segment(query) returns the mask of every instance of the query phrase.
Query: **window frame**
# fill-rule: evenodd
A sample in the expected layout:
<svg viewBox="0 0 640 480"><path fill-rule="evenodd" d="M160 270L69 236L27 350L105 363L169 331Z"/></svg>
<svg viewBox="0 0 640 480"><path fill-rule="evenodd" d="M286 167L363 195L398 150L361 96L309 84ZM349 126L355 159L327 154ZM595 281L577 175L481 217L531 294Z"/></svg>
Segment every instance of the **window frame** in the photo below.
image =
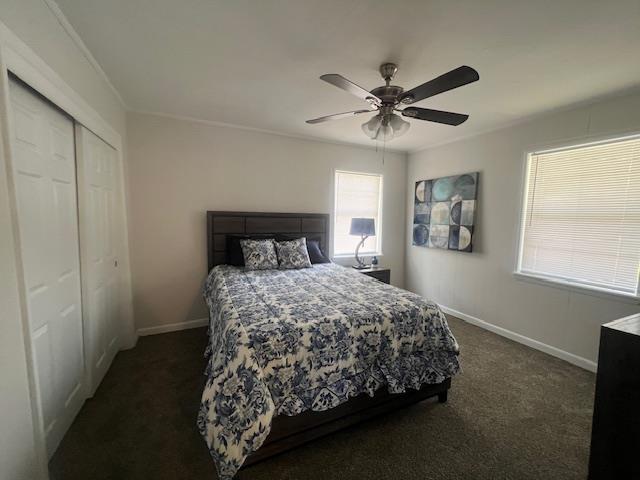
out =
<svg viewBox="0 0 640 480"><path fill-rule="evenodd" d="M625 303L640 304L640 267L638 273L638 280L635 293L627 293L600 286L562 278L550 275L546 275L524 271L522 269L522 261L525 231L525 215L528 203L527 193L529 188L529 182L532 156L537 154L567 150L594 145L640 138L640 132L626 132L603 136L591 136L573 140L573 141L535 147L530 147L524 150L522 162L523 162L519 210L518 211L518 227L516 239L516 250L515 269L512 274L516 279L540 285L552 287L588 295L614 300Z"/></svg>
<svg viewBox="0 0 640 480"><path fill-rule="evenodd" d="M376 252L361 252L359 256L383 256L382 243L383 207L384 185L384 173L343 170L337 168L333 170L333 194L334 198L333 207L333 215L331 241L333 249L333 258L353 258L355 253L355 247L354 252L348 253L336 253L335 248L335 241L337 217L338 196L337 179L339 174L349 174L379 177L380 181L380 191L378 201L378 217L376 225Z"/></svg>

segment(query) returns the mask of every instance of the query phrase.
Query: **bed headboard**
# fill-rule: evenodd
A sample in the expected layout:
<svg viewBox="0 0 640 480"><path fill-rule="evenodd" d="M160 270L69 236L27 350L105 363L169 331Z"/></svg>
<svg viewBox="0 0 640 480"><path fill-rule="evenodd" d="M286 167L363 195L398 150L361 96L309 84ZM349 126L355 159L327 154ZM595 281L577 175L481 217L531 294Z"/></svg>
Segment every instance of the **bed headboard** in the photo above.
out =
<svg viewBox="0 0 640 480"><path fill-rule="evenodd" d="M322 249L328 256L329 234L329 214L299 213L242 212L212 211L207 211L207 232L208 272L216 265L226 263L226 234L261 234L291 236L302 236L315 240L319 240Z"/></svg>

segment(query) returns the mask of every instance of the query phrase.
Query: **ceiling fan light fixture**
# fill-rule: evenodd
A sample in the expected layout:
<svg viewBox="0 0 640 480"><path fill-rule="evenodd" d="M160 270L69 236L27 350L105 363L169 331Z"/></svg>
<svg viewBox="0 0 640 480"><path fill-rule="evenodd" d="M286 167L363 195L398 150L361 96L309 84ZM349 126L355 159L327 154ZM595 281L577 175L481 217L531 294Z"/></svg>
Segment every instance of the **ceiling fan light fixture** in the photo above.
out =
<svg viewBox="0 0 640 480"><path fill-rule="evenodd" d="M379 114L374 116L368 121L362 124L362 129L365 134L372 139L376 139L379 133L380 128L382 121L382 116Z"/></svg>
<svg viewBox="0 0 640 480"><path fill-rule="evenodd" d="M386 122L384 122L380 128L378 132L378 134L376 138L377 140L388 141L394 138L394 131L392 127Z"/></svg>
<svg viewBox="0 0 640 480"><path fill-rule="evenodd" d="M410 127L410 123L403 120L399 115L395 114L390 114L389 124L393 130L394 134L394 137L399 137L403 135L408 131Z"/></svg>
<svg viewBox="0 0 640 480"><path fill-rule="evenodd" d="M374 116L368 121L362 124L362 130L368 137L374 140L388 141L392 139L403 135L409 130L410 124L402 119L399 115L393 114L379 114Z"/></svg>

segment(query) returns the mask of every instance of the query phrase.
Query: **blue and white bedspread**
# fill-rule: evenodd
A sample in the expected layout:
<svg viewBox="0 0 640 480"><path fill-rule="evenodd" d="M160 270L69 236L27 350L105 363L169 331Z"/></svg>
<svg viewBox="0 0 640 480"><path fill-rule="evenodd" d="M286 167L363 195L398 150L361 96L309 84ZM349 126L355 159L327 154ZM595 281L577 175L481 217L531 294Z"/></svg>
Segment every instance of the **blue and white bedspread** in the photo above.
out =
<svg viewBox="0 0 640 480"><path fill-rule="evenodd" d="M320 411L332 408L363 392L371 395L385 385L391 394L441 382L459 372L458 345L439 306L414 294L385 284L351 269L332 264L319 264L307 269L254 271L223 265L214 268L206 281L204 296L210 310L207 380L198 417L198 426L208 445L221 479L230 479L239 469L247 456L259 448L269 433L272 420L277 415L295 415L308 410Z"/></svg>

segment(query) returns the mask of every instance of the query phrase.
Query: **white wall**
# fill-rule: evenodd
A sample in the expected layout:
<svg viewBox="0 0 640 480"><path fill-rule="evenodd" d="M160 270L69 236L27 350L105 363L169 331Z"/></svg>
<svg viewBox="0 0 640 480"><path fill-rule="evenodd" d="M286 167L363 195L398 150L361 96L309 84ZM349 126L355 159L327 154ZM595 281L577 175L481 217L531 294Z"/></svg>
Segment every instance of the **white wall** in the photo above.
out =
<svg viewBox="0 0 640 480"><path fill-rule="evenodd" d="M131 228L130 233L135 317L138 328L146 328L204 318L208 315L201 297L201 287L206 275L206 210L333 213L333 169L384 173L382 263L391 267L393 284L402 285L404 277L404 260L406 155L387 152L384 164L380 153L374 150L306 140L143 114L130 114L127 118L131 194L130 203Z"/></svg>
<svg viewBox="0 0 640 480"><path fill-rule="evenodd" d="M640 131L640 93L611 99L590 105L549 114L512 127L411 154L409 158L407 180L407 213L406 288L431 298L442 305L587 360L596 362L599 337L599 328L602 323L640 311L640 306L557 288L529 283L514 278L522 182L526 151L544 146L613 134ZM412 246L411 228L413 211L414 183L419 180L480 170L478 206L473 254Z"/></svg>
<svg viewBox="0 0 640 480"><path fill-rule="evenodd" d="M0 112L0 124L4 147L0 152L0 413L0 479L31 480L47 475L43 456L38 457L32 414L31 396L18 289L15 242L10 207L10 196L7 179L7 136L5 111L6 75L2 72ZM125 117L124 110L109 86L91 65L78 47L71 39L43 0L0 0L0 21L14 33L44 61L124 138L125 128Z"/></svg>

